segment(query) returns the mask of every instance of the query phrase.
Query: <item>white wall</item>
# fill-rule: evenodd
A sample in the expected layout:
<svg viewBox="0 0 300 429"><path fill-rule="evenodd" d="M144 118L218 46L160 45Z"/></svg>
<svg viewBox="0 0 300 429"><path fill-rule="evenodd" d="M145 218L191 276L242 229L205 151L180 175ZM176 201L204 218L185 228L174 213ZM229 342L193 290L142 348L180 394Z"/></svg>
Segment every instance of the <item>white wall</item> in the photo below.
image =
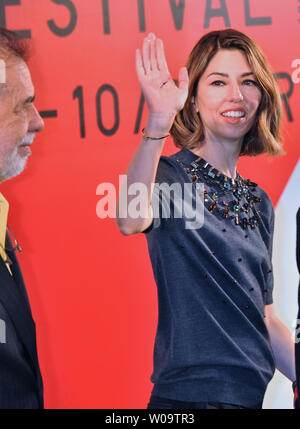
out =
<svg viewBox="0 0 300 429"><path fill-rule="evenodd" d="M299 276L296 263L296 214L300 205L300 162L299 160L282 195L275 209L275 228L273 254L273 267L275 283L273 296L276 313L280 320L286 325L294 339L295 322L297 318L298 306L298 292ZM291 382L278 371L276 371L275 375L268 387L265 397L263 408L270 409L288 409L293 408L293 396Z"/></svg>

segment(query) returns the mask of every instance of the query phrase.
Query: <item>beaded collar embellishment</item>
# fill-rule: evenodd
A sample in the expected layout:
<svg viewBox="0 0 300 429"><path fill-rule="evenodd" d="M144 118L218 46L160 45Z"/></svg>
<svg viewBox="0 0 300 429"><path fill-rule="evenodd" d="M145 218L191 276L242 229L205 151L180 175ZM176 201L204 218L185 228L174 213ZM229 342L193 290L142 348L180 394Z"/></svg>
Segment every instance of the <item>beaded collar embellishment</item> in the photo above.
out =
<svg viewBox="0 0 300 429"><path fill-rule="evenodd" d="M204 185L204 190L200 196L204 195L204 203L209 212L215 214L219 213L224 219L229 219L234 220L235 225L240 226L244 231L249 228L254 229L260 224L260 216L255 204L260 202L261 200L257 195L253 194L257 185L256 183L243 179L238 172L235 180L224 175L218 170L213 167L200 157L194 161L188 167L179 160L177 160L187 173L192 183L205 180L206 184L211 185L217 185L217 190L209 193Z"/></svg>

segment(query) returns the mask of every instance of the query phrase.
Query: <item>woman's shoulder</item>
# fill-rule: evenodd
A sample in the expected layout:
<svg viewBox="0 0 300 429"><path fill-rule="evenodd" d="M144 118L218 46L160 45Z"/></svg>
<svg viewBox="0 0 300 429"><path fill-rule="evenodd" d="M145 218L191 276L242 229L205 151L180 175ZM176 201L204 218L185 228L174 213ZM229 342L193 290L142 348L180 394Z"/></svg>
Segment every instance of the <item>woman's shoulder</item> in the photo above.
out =
<svg viewBox="0 0 300 429"><path fill-rule="evenodd" d="M260 199L263 206L270 211L273 212L274 210L273 202L271 198L265 190L259 186L257 186L256 191Z"/></svg>
<svg viewBox="0 0 300 429"><path fill-rule="evenodd" d="M250 196L253 195L254 197L254 201L259 200L262 204L263 202L264 206L268 207L273 210L273 204L272 200L266 191L257 183L248 178L249 179L246 179L242 178L242 180L247 186L249 190L250 194Z"/></svg>
<svg viewBox="0 0 300 429"><path fill-rule="evenodd" d="M186 149L182 149L168 156L162 155L160 158L160 162L169 164L171 165L175 165L181 162L187 164L189 164L197 158L197 156L190 151Z"/></svg>
<svg viewBox="0 0 300 429"><path fill-rule="evenodd" d="M256 193L257 193L261 199L264 204L274 210L273 204L272 200L268 194L263 188L258 185L257 185L255 194Z"/></svg>
<svg viewBox="0 0 300 429"><path fill-rule="evenodd" d="M156 182L162 182L160 181L170 182L178 181L186 179L183 177L184 172L184 165L188 166L193 159L189 157L189 155L184 149L179 151L168 156L163 155L160 158L158 166L156 178Z"/></svg>
<svg viewBox="0 0 300 429"><path fill-rule="evenodd" d="M253 194L259 198L259 202L256 203L260 217L262 218L263 222L266 226L269 225L268 229L273 230L274 224L274 217L275 215L274 208L272 200L266 191L261 187L257 185Z"/></svg>

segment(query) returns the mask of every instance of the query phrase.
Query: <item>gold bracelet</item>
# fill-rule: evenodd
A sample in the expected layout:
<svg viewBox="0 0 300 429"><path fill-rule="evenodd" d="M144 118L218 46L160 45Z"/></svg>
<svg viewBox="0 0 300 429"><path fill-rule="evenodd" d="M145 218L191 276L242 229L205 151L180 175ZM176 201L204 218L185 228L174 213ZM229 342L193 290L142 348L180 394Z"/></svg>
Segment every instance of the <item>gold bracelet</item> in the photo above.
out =
<svg viewBox="0 0 300 429"><path fill-rule="evenodd" d="M156 140L164 139L168 137L169 135L170 137L170 133L167 134L167 135L160 137L152 137L145 134L145 128L142 129L142 134L145 139Z"/></svg>

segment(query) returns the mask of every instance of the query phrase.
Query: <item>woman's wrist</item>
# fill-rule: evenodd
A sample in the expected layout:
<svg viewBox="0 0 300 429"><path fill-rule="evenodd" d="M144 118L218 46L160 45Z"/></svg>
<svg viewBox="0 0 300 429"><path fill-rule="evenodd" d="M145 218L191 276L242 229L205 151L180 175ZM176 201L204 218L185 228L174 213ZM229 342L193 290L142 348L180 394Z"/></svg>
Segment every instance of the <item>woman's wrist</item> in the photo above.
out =
<svg viewBox="0 0 300 429"><path fill-rule="evenodd" d="M158 114L150 113L145 127L144 129L144 133L149 136L155 137L159 137L163 136L168 135L174 121L175 115L176 114Z"/></svg>
<svg viewBox="0 0 300 429"><path fill-rule="evenodd" d="M147 134L146 135L145 129L145 127L142 131L143 138L147 140L152 140L157 141L166 139L170 134L171 133L168 133L162 136L156 137L151 136Z"/></svg>

